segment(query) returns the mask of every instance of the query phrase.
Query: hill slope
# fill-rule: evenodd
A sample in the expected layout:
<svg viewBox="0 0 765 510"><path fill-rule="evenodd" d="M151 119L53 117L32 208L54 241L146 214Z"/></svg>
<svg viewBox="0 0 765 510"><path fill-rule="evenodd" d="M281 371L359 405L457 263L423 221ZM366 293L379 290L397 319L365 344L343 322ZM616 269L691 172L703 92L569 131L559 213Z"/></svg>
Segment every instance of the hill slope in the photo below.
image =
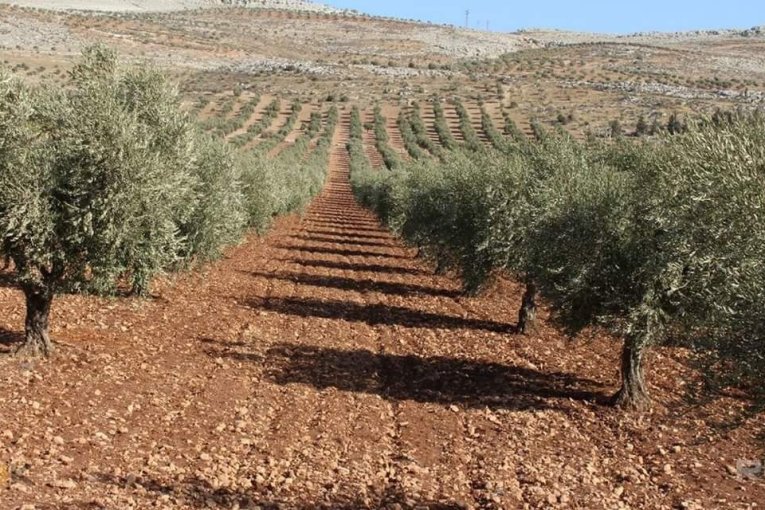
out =
<svg viewBox="0 0 765 510"><path fill-rule="evenodd" d="M192 9L218 7L225 5L244 7L293 10L315 12L338 12L338 10L324 5L315 3L308 0L131 0L127 1L123 0L0 0L0 3L11 4L26 7L41 8L55 10L71 10L117 12L166 12Z"/></svg>

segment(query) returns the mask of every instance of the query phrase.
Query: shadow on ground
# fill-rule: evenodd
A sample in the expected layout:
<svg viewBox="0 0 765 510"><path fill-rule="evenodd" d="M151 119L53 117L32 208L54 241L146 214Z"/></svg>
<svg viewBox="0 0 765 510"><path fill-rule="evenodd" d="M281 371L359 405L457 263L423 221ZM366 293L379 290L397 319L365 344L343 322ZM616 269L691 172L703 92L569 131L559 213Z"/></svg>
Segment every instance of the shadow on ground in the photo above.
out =
<svg viewBox="0 0 765 510"><path fill-rule="evenodd" d="M328 236L335 238L342 238L347 240L347 242L352 243L357 239L364 239L386 241L390 241L392 237L389 233L357 233L338 230L314 228L314 229L307 228L302 230L302 232L309 235Z"/></svg>
<svg viewBox="0 0 765 510"><path fill-rule="evenodd" d="M312 260L301 258L286 258L277 260L293 263L308 267L315 267L329 269L336 269L350 271L381 273L400 274L422 275L430 273L420 269L397 266L393 266L378 264L373 264L353 263L322 260Z"/></svg>
<svg viewBox="0 0 765 510"><path fill-rule="evenodd" d="M515 325L487 320L465 318L420 311L408 308L375 304L360 304L343 301L325 301L313 299L270 298L268 299L252 299L245 303L253 309L272 311L283 314L308 318L313 317L342 320L365 323L369 325L398 325L406 327L456 330L461 329L481 330L502 333L513 333L516 329Z"/></svg>
<svg viewBox="0 0 765 510"><path fill-rule="evenodd" d="M348 278L336 276L327 276L282 272L277 273L257 272L245 272L253 276L292 282L303 285L314 286L359 292L377 292L392 295L405 296L419 294L440 297L458 298L461 292L412 284L376 281L371 279L353 278Z"/></svg>
<svg viewBox="0 0 765 510"><path fill-rule="evenodd" d="M259 355L219 350L207 353L211 356L261 363L267 376L275 383L281 385L299 384L308 385L320 390L331 388L349 392L375 394L392 401L412 401L445 405L459 405L472 408L489 408L514 410L560 408L560 400L574 400L606 405L609 397L602 393L603 385L595 381L564 373L546 373L533 369L484 361L444 357L425 357L376 353L366 350L344 350L292 344L280 344Z"/></svg>
<svg viewBox="0 0 765 510"><path fill-rule="evenodd" d="M383 234L387 232L378 225L367 223L360 224L355 222L332 220L313 219L308 221L312 228L319 228L330 229L334 231L340 231L353 234L360 233Z"/></svg>
<svg viewBox="0 0 765 510"><path fill-rule="evenodd" d="M311 246L298 246L282 244L274 247L291 251L305 252L312 254L321 254L336 255L348 257L371 257L397 259L410 259L411 257L403 255L363 250L335 248L331 248Z"/></svg>
<svg viewBox="0 0 765 510"><path fill-rule="evenodd" d="M320 243L343 244L343 245L362 246L380 247L385 248L395 247L389 239L357 238L356 239L345 236L322 235L312 234L291 235L291 239L298 241L304 241Z"/></svg>
<svg viewBox="0 0 765 510"><path fill-rule="evenodd" d="M463 510L468 508L460 504L451 502L437 502L415 501L396 490L386 490L383 495L364 500L355 495L332 494L325 499L318 501L293 500L284 501L259 497L252 489L244 490L237 490L225 488L215 488L207 481L198 477L191 477L179 482L168 483L148 476L130 477L119 477L108 474L100 474L95 476L98 482L113 487L117 490L139 490L156 498L167 496L178 505L190 508L233 508L271 510L331 510L392 509L453 510ZM80 501L71 507L80 509L101 508L92 506L92 502Z"/></svg>
<svg viewBox="0 0 765 510"><path fill-rule="evenodd" d="M0 354L11 354L15 352L17 347L24 341L24 336L23 332L15 331L11 331L0 327Z"/></svg>

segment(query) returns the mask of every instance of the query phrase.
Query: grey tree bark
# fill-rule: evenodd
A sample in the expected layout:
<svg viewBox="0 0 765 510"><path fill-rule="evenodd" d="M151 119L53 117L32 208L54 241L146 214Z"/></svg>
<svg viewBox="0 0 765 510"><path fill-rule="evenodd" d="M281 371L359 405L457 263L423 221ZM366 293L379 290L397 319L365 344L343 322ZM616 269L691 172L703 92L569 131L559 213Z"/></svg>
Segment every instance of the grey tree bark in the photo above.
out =
<svg viewBox="0 0 765 510"><path fill-rule="evenodd" d="M613 398L616 406L626 409L634 409L638 410L648 406L650 399L645 381L643 365L644 359L644 353L647 343L643 334L629 336L625 339L621 357L621 370L622 386Z"/></svg>
<svg viewBox="0 0 765 510"><path fill-rule="evenodd" d="M26 301L25 340L17 352L19 354L34 356L50 356L53 351L53 345L50 339L49 332L49 319L51 307L53 299L53 293L47 290L36 288L24 288Z"/></svg>
<svg viewBox="0 0 765 510"><path fill-rule="evenodd" d="M536 322L536 316L537 308L536 304L537 288L534 283L527 283L518 315L517 333L524 334L531 328L533 328Z"/></svg>

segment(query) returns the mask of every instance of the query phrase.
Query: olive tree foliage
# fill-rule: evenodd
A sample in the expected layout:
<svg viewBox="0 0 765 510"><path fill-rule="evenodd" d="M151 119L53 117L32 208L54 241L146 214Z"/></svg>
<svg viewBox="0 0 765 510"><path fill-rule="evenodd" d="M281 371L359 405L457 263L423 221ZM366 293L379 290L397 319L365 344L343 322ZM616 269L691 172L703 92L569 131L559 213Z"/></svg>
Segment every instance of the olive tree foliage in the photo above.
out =
<svg viewBox="0 0 765 510"><path fill-rule="evenodd" d="M526 193L514 194L508 187L500 192L506 205L493 212L492 233L487 243L499 265L517 270L553 304L554 317L571 333L592 325L604 326L624 339L621 357L622 386L613 399L622 407L643 407L650 401L643 371L646 348L665 341L669 335L696 348L703 360L719 360L723 354L742 353L741 347L759 345L759 349L733 363L741 370L757 364L762 370L762 336L751 327L736 331L732 317L757 316L765 277L763 265L762 221L758 222L763 204L762 148L763 123L760 117L745 117L721 127L704 122L685 135L661 138L658 143L601 145L582 145L564 136L549 137L527 154ZM731 373L712 369L710 376Z"/></svg>
<svg viewBox="0 0 765 510"><path fill-rule="evenodd" d="M52 346L48 333L48 318L54 294L64 292L112 293L125 283L136 293L145 293L154 274L176 268L189 260L214 256L222 244L234 242L247 220L232 156L209 140L202 140L180 108L177 92L154 70L124 69L118 65L115 53L100 45L87 49L71 73L71 87L64 92L30 88L4 73L0 78L0 231L2 251L14 261L16 280L26 296L27 309L25 350L32 354L49 354Z"/></svg>
<svg viewBox="0 0 765 510"><path fill-rule="evenodd" d="M180 232L184 241L183 260L211 260L220 256L224 247L238 243L246 227L251 225L251 218L260 218L260 213L253 212L254 208L267 206L269 201L266 195L251 201L243 192L245 180L259 186L267 193L270 189L267 183L267 176L258 174L251 165L230 147L219 140L207 135L199 135L193 151L193 160L190 168L192 177L192 202L194 206L190 214L183 217Z"/></svg>
<svg viewBox="0 0 765 510"><path fill-rule="evenodd" d="M463 277L465 290L471 293L479 290L491 269L487 255L481 248L485 238L488 221L487 192L493 181L500 174L495 169L495 154L476 153L469 156L460 152L451 154L443 163L433 160L424 160L387 174L368 169L363 172L352 168L352 180L356 196L362 203L373 210L411 245L417 246L422 254L435 262L438 272L452 267L460 270Z"/></svg>
<svg viewBox="0 0 765 510"><path fill-rule="evenodd" d="M572 334L592 325L606 327L623 339L621 359L622 384L613 401L623 407L642 407L650 402L644 372L646 349L669 338L695 349L711 385L735 384L762 394L765 347L765 220L765 120L762 115L741 114L720 122L698 122L685 133L659 136L655 141L633 144L623 140L608 145L577 142L564 134L547 134L539 143L502 154L450 154L443 164L415 163L389 174L362 172L352 177L357 196L425 253L459 270L468 289L476 289L496 269L506 270L527 284L519 317L519 332L533 315L537 291L550 303L554 318Z"/></svg>
<svg viewBox="0 0 765 510"><path fill-rule="evenodd" d="M740 113L723 122L705 122L691 126L684 134L674 136L653 164L657 193L649 210L649 219L660 231L660 253L664 256L668 286L666 299L672 307L667 310L696 351L711 385L742 385L763 403L765 370L765 192L765 115Z"/></svg>

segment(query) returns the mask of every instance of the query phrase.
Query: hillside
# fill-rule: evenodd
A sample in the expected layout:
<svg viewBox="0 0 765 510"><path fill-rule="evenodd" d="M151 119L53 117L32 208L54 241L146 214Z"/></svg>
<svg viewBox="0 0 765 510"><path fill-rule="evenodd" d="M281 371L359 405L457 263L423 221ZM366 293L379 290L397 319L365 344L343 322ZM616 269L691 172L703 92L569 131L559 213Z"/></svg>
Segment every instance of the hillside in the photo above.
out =
<svg viewBox="0 0 765 510"><path fill-rule="evenodd" d="M33 8L64 11L71 10L105 12L129 12L133 13L142 12L168 12L191 9L200 9L222 7L246 7L272 9L281 9L312 12L335 12L339 10L308 0L161 0L19 0L2 0L1 3Z"/></svg>
<svg viewBox="0 0 765 510"><path fill-rule="evenodd" d="M551 126L566 117L566 129L580 137L587 131L604 131L614 119L629 129L642 116L650 121L666 122L670 114L710 113L717 109L762 103L765 86L765 35L759 30L727 31L619 36L536 30L502 34L335 12L307 12L317 4L258 2L254 10L236 7L157 13L88 14L32 10L0 6L0 44L11 67L23 63L30 68L22 73L34 78L62 76L70 57L88 43L101 42L118 48L126 58L157 63L176 75L192 101L199 95L223 93L241 87L309 99L332 95L368 105L379 99L395 103L407 103L437 95L497 103L511 109L512 117L524 126L533 118ZM120 6L161 6L171 7L171 3L121 2ZM113 4L93 1L92 5L104 6Z"/></svg>

